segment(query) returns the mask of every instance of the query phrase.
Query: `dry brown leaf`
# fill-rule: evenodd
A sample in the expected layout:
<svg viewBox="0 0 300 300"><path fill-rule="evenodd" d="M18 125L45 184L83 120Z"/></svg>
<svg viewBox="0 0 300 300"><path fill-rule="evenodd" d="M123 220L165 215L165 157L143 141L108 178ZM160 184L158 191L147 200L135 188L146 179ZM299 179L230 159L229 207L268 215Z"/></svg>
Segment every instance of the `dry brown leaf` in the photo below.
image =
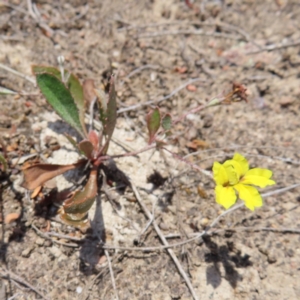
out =
<svg viewBox="0 0 300 300"><path fill-rule="evenodd" d="M9 224L15 221L20 217L20 213L11 213L7 215L6 214L4 221L5 224Z"/></svg>
<svg viewBox="0 0 300 300"><path fill-rule="evenodd" d="M97 96L95 92L95 85L93 80L91 79L86 79L83 84L83 88L84 98L88 103L91 103Z"/></svg>
<svg viewBox="0 0 300 300"><path fill-rule="evenodd" d="M23 166L24 180L22 186L27 189L32 190L42 185L47 181L70 170L74 169L78 167L86 162L86 160L81 160L76 163L67 165L43 164L37 163L39 164L32 164L34 165L27 164Z"/></svg>
<svg viewBox="0 0 300 300"><path fill-rule="evenodd" d="M33 199L37 197L40 192L42 188L42 186L37 186L39 187L35 188L31 195L31 199Z"/></svg>
<svg viewBox="0 0 300 300"><path fill-rule="evenodd" d="M208 143L205 141L197 139L196 139L192 141L187 143L186 146L187 147L195 151L199 149L205 149L209 148L209 143Z"/></svg>

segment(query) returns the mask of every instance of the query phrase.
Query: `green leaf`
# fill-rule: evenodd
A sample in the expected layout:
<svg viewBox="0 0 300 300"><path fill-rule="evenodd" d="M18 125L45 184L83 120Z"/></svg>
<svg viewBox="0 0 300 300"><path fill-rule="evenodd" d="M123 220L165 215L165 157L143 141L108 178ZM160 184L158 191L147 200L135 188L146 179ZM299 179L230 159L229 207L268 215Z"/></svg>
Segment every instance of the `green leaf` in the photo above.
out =
<svg viewBox="0 0 300 300"><path fill-rule="evenodd" d="M110 88L108 98L107 109L105 113L104 114L104 118L102 118L103 124L103 133L106 137L106 143L103 150L103 153L106 153L109 145L109 142L112 136L113 132L115 128L117 117L117 111L116 94L114 82L114 78L112 75L110 83Z"/></svg>
<svg viewBox="0 0 300 300"><path fill-rule="evenodd" d="M82 127L84 129L85 135L86 137L87 135L84 119L85 121L85 103L84 98L83 89L78 79L75 75L71 74L68 80L67 85L75 101L75 105L76 104L79 111L79 116Z"/></svg>
<svg viewBox="0 0 300 300"><path fill-rule="evenodd" d="M169 131L171 129L172 125L172 119L170 114L167 114L163 117L162 122L162 126L165 131Z"/></svg>
<svg viewBox="0 0 300 300"><path fill-rule="evenodd" d="M61 117L63 119L70 125L77 130L80 134L84 136L84 131L81 124L78 109L72 96L69 90L65 86L55 75L47 73L36 74L37 83L43 94L49 103L53 108Z"/></svg>
<svg viewBox="0 0 300 300"><path fill-rule="evenodd" d="M46 73L48 73L54 75L59 79L62 80L61 78L61 74L60 70L54 67L49 66L37 65L33 65L32 68L32 73L35 75Z"/></svg>
<svg viewBox="0 0 300 300"><path fill-rule="evenodd" d="M160 126L161 120L160 111L158 107L155 108L155 109L148 114L146 120L149 133L149 144L153 143L154 139L155 141L155 136Z"/></svg>
<svg viewBox="0 0 300 300"><path fill-rule="evenodd" d="M78 78L74 75L69 73L68 70L65 70L66 77L68 78L67 82L65 84L66 86L69 90L74 100L79 112L79 118L86 137L87 135L84 119L85 119L85 106L83 88ZM49 66L35 65L32 66L32 71L36 76L45 73L51 74L58 78L61 82L62 81L61 74L60 70L57 68Z"/></svg>

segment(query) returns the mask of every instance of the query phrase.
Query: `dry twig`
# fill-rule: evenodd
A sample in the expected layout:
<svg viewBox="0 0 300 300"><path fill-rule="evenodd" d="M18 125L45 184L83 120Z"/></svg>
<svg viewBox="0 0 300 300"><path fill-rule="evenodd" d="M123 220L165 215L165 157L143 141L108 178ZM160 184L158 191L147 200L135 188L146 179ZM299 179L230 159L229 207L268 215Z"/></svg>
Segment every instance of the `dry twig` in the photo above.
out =
<svg viewBox="0 0 300 300"><path fill-rule="evenodd" d="M149 33L141 34L136 37L139 38L148 38L164 36L169 35L198 35L214 37L229 39L236 40L240 40L240 37L239 37L235 35L231 35L223 33L215 32L205 32L201 30L175 30L171 31L164 31Z"/></svg>
<svg viewBox="0 0 300 300"><path fill-rule="evenodd" d="M195 300L199 299L193 287L191 282L172 249L167 248L167 251L173 260L177 268L181 275L184 279L192 295ZM154 218L144 203L137 189L131 181L131 186L136 198L147 217L148 217L150 220ZM152 224L156 232L164 245L167 246L169 245L157 224L154 219L152 223Z"/></svg>
<svg viewBox="0 0 300 300"><path fill-rule="evenodd" d="M1 268L0 270L0 274L3 278L7 278L8 280L12 280L20 283L25 286L26 286L36 293L37 294L42 297L42 299L48 300L49 299L45 296L44 296L42 292L37 289L37 288L33 286L25 280L19 276L8 270L5 270Z"/></svg>
<svg viewBox="0 0 300 300"><path fill-rule="evenodd" d="M263 47L260 48L260 49L253 51L246 52L246 55L256 54L265 51L272 51L286 48L291 47L299 46L300 44L300 40L298 40L293 42L287 43L282 43L270 45Z"/></svg>
<svg viewBox="0 0 300 300"><path fill-rule="evenodd" d="M117 112L118 114L133 110L134 110L140 107L159 103L170 98L181 90L185 88L189 85L193 83L201 81L202 82L203 82L207 81L201 78L196 78L194 79L189 80L174 90L169 94L168 95L157 100L153 100L142 103L140 103L124 108L118 110Z"/></svg>
<svg viewBox="0 0 300 300"><path fill-rule="evenodd" d="M37 233L37 234L43 238L50 240L54 243L65 246L75 248L79 247L80 246L74 243L66 243L52 239L51 238L47 233L44 233L37 228L34 224L31 224L31 226ZM55 235L57 236L60 234ZM53 236L53 233L52 234Z"/></svg>
<svg viewBox="0 0 300 300"><path fill-rule="evenodd" d="M104 250L107 260L110 273L111 277L112 284L115 294L117 300L119 300L118 292L117 292L115 280L113 271L110 258L109 254L107 250Z"/></svg>
<svg viewBox="0 0 300 300"><path fill-rule="evenodd" d="M11 68L6 66L1 63L0 64L0 68L5 70L13 74L25 79L35 85L36 85L36 82L34 78L30 76L25 75Z"/></svg>

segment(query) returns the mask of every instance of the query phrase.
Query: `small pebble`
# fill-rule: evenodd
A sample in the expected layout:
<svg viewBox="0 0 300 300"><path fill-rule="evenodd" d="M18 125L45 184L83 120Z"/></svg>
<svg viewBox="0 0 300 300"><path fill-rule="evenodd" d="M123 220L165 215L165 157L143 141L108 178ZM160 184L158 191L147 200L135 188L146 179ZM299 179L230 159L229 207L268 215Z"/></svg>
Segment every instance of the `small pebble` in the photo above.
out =
<svg viewBox="0 0 300 300"><path fill-rule="evenodd" d="M201 218L200 224L204 227L206 227L208 225L209 221L209 219L207 218L203 218L202 220Z"/></svg>
<svg viewBox="0 0 300 300"><path fill-rule="evenodd" d="M22 257L24 257L28 258L30 255L30 254L34 248L33 247L29 247L29 248L24 249L21 254Z"/></svg>
<svg viewBox="0 0 300 300"><path fill-rule="evenodd" d="M164 231L169 229L168 225L164 224L166 223L161 222L159 226L163 231L164 229Z"/></svg>
<svg viewBox="0 0 300 300"><path fill-rule="evenodd" d="M45 241L43 238L39 237L38 237L35 242L38 246L43 246Z"/></svg>

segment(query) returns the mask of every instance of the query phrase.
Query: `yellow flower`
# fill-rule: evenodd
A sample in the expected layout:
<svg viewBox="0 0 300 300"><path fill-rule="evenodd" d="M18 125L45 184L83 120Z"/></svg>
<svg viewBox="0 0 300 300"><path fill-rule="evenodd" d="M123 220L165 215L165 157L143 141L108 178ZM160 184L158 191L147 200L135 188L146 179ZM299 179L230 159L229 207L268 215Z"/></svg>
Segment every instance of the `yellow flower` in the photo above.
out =
<svg viewBox="0 0 300 300"><path fill-rule="evenodd" d="M236 203L237 198L236 191L239 195L239 198L244 201L246 207L253 211L257 207L261 207L263 203L261 196L256 188L250 185L254 185L263 188L269 185L274 185L275 181L271 180L272 174L272 170L257 168L249 169L249 164L245 157L238 153L235 153L233 159L225 161L225 163L221 164L217 162L214 162L213 169L213 173L216 184L215 190L216 196L216 201L227 209Z"/></svg>

